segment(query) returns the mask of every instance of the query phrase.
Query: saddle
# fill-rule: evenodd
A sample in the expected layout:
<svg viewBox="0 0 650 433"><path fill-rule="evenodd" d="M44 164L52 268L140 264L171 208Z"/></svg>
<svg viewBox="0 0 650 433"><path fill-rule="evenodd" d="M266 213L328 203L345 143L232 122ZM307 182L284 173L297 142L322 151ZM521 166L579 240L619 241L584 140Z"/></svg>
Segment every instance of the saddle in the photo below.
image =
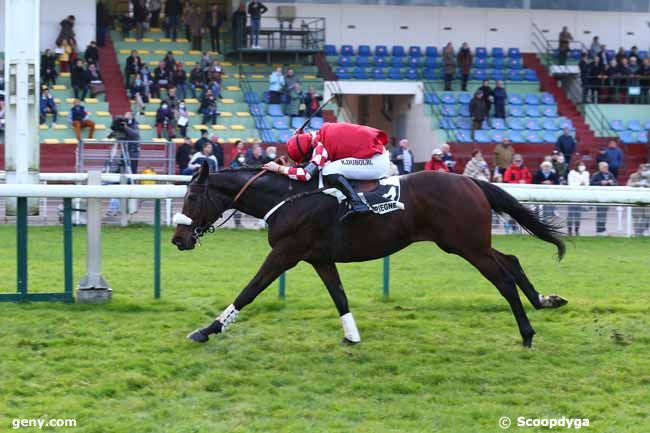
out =
<svg viewBox="0 0 650 433"><path fill-rule="evenodd" d="M399 176L394 176L377 180L358 180L350 182L359 196L372 210L375 214L383 214L404 209L404 204L399 201L401 188L400 185ZM329 188L322 191L324 193L336 197L340 203L347 205L347 201L344 195L336 188Z"/></svg>

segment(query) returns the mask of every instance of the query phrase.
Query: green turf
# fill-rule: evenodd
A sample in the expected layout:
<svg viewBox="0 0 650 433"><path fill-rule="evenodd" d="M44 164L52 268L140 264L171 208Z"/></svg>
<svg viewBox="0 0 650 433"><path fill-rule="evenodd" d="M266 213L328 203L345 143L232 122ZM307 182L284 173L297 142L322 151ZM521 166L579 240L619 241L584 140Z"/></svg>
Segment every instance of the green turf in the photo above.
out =
<svg viewBox="0 0 650 433"><path fill-rule="evenodd" d="M650 293L648 283L650 239L580 239L568 245L567 259L558 265L551 245L526 237L496 237L496 248L519 256L531 279L543 293L557 292L570 301L563 309L535 311L525 302L531 320L538 333L532 350L523 349L512 315L497 291L463 260L445 254L430 244L417 244L392 257L392 293L388 302L381 299L381 261L339 267L364 342L352 348L338 345L343 334L332 302L312 270L303 264L288 273L287 302L278 301L276 284L247 309L227 333L201 346L185 340L187 332L210 321L226 307L253 274L268 250L264 232L221 231L206 237L202 247L192 252L177 252L168 241L171 231L163 233L163 298L156 302L152 297L152 228L146 227L104 230L104 274L114 289L114 300L109 305L0 304L0 431L10 431L11 418L77 418L78 428L55 431L130 433L279 432L433 432L455 433L498 432L497 421L502 416L590 418L589 433L646 433L650 424ZM30 284L39 291L63 287L61 228L30 228ZM5 292L15 290L15 234L13 226L0 226L0 278ZM83 228L75 228L75 282L82 276L85 245ZM509 431L539 433L548 429L512 427Z"/></svg>

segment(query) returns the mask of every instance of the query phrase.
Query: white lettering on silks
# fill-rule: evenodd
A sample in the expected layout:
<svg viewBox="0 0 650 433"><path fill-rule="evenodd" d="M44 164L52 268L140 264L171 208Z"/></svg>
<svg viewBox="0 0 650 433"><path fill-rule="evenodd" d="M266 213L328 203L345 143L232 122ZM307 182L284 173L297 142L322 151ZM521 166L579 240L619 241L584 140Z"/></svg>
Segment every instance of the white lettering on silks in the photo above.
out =
<svg viewBox="0 0 650 433"><path fill-rule="evenodd" d="M358 330L354 319L351 313L349 312L341 316L341 320L344 332L345 338L352 342L360 342L360 335Z"/></svg>

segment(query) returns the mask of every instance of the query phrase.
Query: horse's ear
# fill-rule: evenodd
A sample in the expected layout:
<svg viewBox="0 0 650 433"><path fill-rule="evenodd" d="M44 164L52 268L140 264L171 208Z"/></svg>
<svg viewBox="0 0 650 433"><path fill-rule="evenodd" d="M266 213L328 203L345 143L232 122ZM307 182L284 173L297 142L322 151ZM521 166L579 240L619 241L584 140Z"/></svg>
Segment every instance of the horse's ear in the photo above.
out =
<svg viewBox="0 0 650 433"><path fill-rule="evenodd" d="M208 163L205 159L202 163L201 167L199 170L199 176L197 180L197 183L202 183L208 179L209 173L209 165Z"/></svg>

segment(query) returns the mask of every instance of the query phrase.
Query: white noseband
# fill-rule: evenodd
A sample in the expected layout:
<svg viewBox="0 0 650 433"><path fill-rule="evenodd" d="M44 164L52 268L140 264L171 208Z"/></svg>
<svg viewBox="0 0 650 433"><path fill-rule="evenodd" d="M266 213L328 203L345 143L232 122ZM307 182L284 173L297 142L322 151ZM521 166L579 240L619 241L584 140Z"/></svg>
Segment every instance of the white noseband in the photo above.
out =
<svg viewBox="0 0 650 433"><path fill-rule="evenodd" d="M192 225L192 219L182 213L177 213L173 216L172 223L175 225L184 225L188 226Z"/></svg>

